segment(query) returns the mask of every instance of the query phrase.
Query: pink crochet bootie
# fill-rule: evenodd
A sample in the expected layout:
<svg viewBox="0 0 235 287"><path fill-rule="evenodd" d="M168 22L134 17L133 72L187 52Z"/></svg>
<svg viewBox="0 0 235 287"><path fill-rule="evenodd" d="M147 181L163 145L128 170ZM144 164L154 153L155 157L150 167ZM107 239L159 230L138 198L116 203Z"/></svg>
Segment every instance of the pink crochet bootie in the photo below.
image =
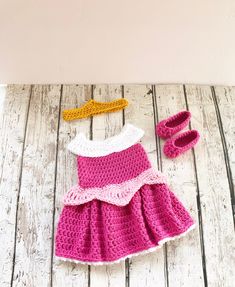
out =
<svg viewBox="0 0 235 287"><path fill-rule="evenodd" d="M182 111L166 119L159 122L156 127L156 132L158 135L160 137L164 139L169 138L187 126L189 122L191 117L191 113L188 111Z"/></svg>
<svg viewBox="0 0 235 287"><path fill-rule="evenodd" d="M200 136L197 130L190 130L180 134L175 137L168 140L166 142L164 146L163 151L166 156L170 158L174 158L185 152L193 147L198 141L200 137Z"/></svg>

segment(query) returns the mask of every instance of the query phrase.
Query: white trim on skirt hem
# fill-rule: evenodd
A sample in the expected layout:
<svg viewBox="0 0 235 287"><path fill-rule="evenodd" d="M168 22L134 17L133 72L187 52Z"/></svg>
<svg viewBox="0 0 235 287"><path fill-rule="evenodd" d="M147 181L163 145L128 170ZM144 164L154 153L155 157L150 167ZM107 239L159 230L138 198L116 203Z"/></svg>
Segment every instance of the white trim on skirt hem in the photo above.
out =
<svg viewBox="0 0 235 287"><path fill-rule="evenodd" d="M82 261L74 259L64 258L65 257L56 256L56 258L63 261L81 264L88 265L106 265L118 263L126 259L145 254L152 252L162 247L164 243L177 239L183 237L189 232L195 228L196 224L192 224L184 233L172 237L168 237L163 239L159 241L158 245L142 251L130 254L124 257L122 257L116 260L112 261L91 262L87 261Z"/></svg>

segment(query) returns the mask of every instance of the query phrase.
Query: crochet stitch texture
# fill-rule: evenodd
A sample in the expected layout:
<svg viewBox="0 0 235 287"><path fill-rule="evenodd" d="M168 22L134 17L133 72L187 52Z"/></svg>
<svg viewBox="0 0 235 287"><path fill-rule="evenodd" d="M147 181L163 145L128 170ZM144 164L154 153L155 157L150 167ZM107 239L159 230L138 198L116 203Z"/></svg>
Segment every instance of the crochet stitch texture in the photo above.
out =
<svg viewBox="0 0 235 287"><path fill-rule="evenodd" d="M101 157L115 152L119 152L124 150L130 147L136 143L142 138L144 134L143 130L132 125L128 123L126 123L122 130L117 136L113 136L102 141L88 140L83 133L79 133L67 146L69 150L73 153L77 155L89 157Z"/></svg>
<svg viewBox="0 0 235 287"><path fill-rule="evenodd" d="M199 140L200 136L197 130L189 130L174 137L166 141L165 145L164 143L163 151L166 156L170 158L174 158L185 152L195 146L196 144Z"/></svg>
<svg viewBox="0 0 235 287"><path fill-rule="evenodd" d="M137 253L158 246L163 239L176 237L185 232L192 227L194 223L189 214L165 184L158 184L156 185L144 185L133 197L128 205L121 207L97 200L93 200L85 204L74 206L65 206L62 213L57 230L56 241L56 255L64 258L68 258L91 263L102 262L106 263L116 261L129 255Z"/></svg>
<svg viewBox="0 0 235 287"><path fill-rule="evenodd" d="M188 111L182 111L166 119L159 122L156 127L156 132L160 137L164 139L172 137L172 136L186 127L189 123L191 117L191 113Z"/></svg>
<svg viewBox="0 0 235 287"><path fill-rule="evenodd" d="M87 157L79 156L77 157L78 171L79 181L79 185L84 188L97 187L102 187L106 186L110 184L118 184L134 178L143 172L151 167L151 165L143 148L140 144L136 144L120 152L116 152L105 156L99 157Z"/></svg>
<svg viewBox="0 0 235 287"><path fill-rule="evenodd" d="M80 119L99 114L104 113L110 112L114 112L124 108L128 105L128 101L125 99L120 99L109 102L99 102L92 99L93 100L90 100L85 104L82 107L73 109L65 110L63 112L63 119L66 121L71 121L76 119Z"/></svg>
<svg viewBox="0 0 235 287"><path fill-rule="evenodd" d="M148 184L148 185L153 184L161 184L166 183L166 179L160 172L156 171L152 168L149 168L136 177L127 181L123 182L119 184L111 184L103 187L85 188L80 187L82 186L77 185L71 188L64 198L64 205L77 205L85 203L90 201L94 199L98 199L118 206L122 206L127 205L133 196L143 185Z"/></svg>
<svg viewBox="0 0 235 287"><path fill-rule="evenodd" d="M165 177L159 172L153 169L145 151L137 139L140 140L141 130L131 125L126 125L120 134L103 141L90 142L79 136L79 140L72 142L79 144L79 149L75 143L73 147L77 153L78 177L78 183L68 191L64 198L64 207L60 216L57 228L55 250L56 256L64 260L96 265L113 263L138 254L152 251L159 247L165 242L186 234L194 226L194 222L189 213L170 190L166 183Z"/></svg>

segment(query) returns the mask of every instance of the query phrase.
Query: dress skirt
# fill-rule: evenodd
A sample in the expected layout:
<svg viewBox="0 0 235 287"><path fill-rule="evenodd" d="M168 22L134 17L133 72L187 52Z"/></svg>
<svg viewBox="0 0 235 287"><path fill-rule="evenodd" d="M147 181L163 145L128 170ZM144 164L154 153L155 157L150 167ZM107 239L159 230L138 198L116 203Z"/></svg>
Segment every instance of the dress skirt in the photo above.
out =
<svg viewBox="0 0 235 287"><path fill-rule="evenodd" d="M143 185L135 194L127 206L117 206L98 200L93 200L87 203L75 206L64 206L58 225L56 240L56 255L65 260L73 261L90 264L105 264L117 262L121 260L138 254L152 251L166 242L186 233L193 228L194 223L191 217L182 204L169 189L166 184Z"/></svg>

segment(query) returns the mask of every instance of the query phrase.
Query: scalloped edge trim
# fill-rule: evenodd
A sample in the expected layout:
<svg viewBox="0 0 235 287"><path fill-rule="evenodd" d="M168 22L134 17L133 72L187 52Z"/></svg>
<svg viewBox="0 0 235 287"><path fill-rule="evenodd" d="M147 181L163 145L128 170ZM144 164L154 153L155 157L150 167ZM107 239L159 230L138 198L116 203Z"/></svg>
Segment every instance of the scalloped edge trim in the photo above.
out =
<svg viewBox="0 0 235 287"><path fill-rule="evenodd" d="M189 227L186 231L178 235L172 237L168 237L163 239L158 242L158 245L150 248L149 249L134 253L128 255L119 259L113 261L95 262L83 261L56 256L55 257L59 260L66 262L77 263L77 264L90 265L96 266L107 265L116 264L121 262L128 258L130 259L137 256L147 254L156 251L156 250L161 248L165 243L178 239L185 236L196 227L196 224L195 223Z"/></svg>
<svg viewBox="0 0 235 287"><path fill-rule="evenodd" d="M153 169L154 168L149 168L134 178L119 184L112 184L99 188L98 187L94 188L83 188L78 185L73 186L65 195L62 202L66 205L78 205L83 204L96 199L112 204L119 206L124 206L128 204L131 200L134 195L143 185L148 184L150 185L155 184L166 184L166 179L164 175L160 172Z"/></svg>
<svg viewBox="0 0 235 287"><path fill-rule="evenodd" d="M67 145L68 150L77 155L89 157L98 157L108 155L114 152L119 152L126 149L130 147L136 143L142 138L144 134L143 130L129 123L124 125L120 133L116 135L101 141L90 140L86 138L86 136L82 133L77 134L75 138Z"/></svg>

